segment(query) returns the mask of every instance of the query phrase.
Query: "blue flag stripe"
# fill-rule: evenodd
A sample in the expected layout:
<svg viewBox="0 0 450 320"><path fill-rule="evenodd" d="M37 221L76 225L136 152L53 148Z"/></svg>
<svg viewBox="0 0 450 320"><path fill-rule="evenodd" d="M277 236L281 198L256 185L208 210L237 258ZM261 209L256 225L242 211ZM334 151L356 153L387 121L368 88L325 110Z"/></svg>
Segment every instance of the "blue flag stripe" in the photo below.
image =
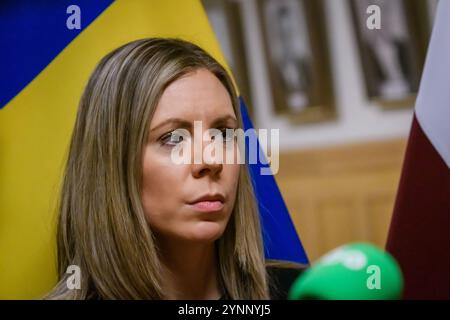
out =
<svg viewBox="0 0 450 320"><path fill-rule="evenodd" d="M260 160L255 164L249 164L252 181L258 203L262 223L265 251L266 258L271 259L277 259L308 264L308 259L291 219L288 211L273 175L260 175L260 169L268 166L261 163L267 163L266 159ZM240 101L240 107L243 119L245 131L254 127L246 109L244 101L241 96ZM248 144L246 144L246 159L248 159ZM257 144L258 150L261 148L258 140Z"/></svg>

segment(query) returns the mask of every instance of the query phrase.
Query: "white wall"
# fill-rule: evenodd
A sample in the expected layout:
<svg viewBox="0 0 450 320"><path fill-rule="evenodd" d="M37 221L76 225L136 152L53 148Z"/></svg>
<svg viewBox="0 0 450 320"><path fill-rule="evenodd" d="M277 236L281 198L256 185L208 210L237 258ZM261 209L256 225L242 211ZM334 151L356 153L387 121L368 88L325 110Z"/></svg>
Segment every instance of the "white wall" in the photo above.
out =
<svg viewBox="0 0 450 320"><path fill-rule="evenodd" d="M255 126L259 128L280 128L280 150L312 148L341 144L387 139L401 137L407 137L412 119L413 109L384 111L366 99L362 72L357 51L357 46L352 28L350 11L344 0L325 0L327 22L334 86L338 116L337 120L318 124L300 125L291 125L287 119L277 116L273 113L271 93L264 56L263 43L259 28L256 0L241 0L244 32L249 68L249 75L255 114Z"/></svg>

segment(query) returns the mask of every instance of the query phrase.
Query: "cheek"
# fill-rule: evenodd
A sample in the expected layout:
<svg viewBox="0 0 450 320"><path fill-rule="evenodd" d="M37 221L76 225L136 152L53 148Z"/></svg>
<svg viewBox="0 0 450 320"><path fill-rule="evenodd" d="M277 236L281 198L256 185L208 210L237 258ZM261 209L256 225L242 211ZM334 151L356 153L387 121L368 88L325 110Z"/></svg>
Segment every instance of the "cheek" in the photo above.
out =
<svg viewBox="0 0 450 320"><path fill-rule="evenodd" d="M230 164L224 166L224 172L226 177L225 182L225 187L227 191L228 194L232 195L232 203L234 203L235 198L237 190L239 180L239 176L241 168L241 165L237 164Z"/></svg>
<svg viewBox="0 0 450 320"><path fill-rule="evenodd" d="M183 179L183 166L178 166L174 165L164 157L159 156L153 152L145 152L143 163L142 188L142 202L146 218L149 224L157 223L160 220L167 220L181 201L180 199L181 191L180 183Z"/></svg>

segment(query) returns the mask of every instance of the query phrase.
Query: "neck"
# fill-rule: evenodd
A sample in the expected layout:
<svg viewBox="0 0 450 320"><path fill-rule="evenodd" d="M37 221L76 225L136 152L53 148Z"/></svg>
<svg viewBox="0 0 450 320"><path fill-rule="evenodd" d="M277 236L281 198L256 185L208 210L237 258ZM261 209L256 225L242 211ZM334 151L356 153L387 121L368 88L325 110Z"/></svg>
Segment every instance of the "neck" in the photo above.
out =
<svg viewBox="0 0 450 320"><path fill-rule="evenodd" d="M162 262L164 267L164 276L168 289L169 299L184 299L188 300L207 299L219 299L221 295L221 291L219 287L218 281L217 260L215 246L215 242L209 243L175 242L161 241L159 244Z"/></svg>

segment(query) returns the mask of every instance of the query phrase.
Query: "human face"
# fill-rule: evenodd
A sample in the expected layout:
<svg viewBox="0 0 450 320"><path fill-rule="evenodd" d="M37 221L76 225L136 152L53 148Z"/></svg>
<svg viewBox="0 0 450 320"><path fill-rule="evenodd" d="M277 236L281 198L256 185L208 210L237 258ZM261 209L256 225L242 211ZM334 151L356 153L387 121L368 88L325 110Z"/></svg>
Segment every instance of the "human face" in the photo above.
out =
<svg viewBox="0 0 450 320"><path fill-rule="evenodd" d="M171 158L171 152L178 141L170 138L173 131L181 128L189 130L193 140L200 138L193 135L194 121L202 121L202 133L213 128L221 130L227 128L236 129L238 125L229 94L220 81L207 69L200 69L171 83L164 91L150 122L149 135L143 154L143 181L142 200L147 222L156 235L167 240L181 240L211 242L221 237L229 220L235 202L240 166L236 161L230 164L219 161L201 161L200 165L193 162L189 164L175 164ZM202 151L209 142L205 141L200 144ZM206 195L208 201L197 201ZM176 121L169 121L169 119L179 119ZM236 144L233 151L237 152Z"/></svg>

